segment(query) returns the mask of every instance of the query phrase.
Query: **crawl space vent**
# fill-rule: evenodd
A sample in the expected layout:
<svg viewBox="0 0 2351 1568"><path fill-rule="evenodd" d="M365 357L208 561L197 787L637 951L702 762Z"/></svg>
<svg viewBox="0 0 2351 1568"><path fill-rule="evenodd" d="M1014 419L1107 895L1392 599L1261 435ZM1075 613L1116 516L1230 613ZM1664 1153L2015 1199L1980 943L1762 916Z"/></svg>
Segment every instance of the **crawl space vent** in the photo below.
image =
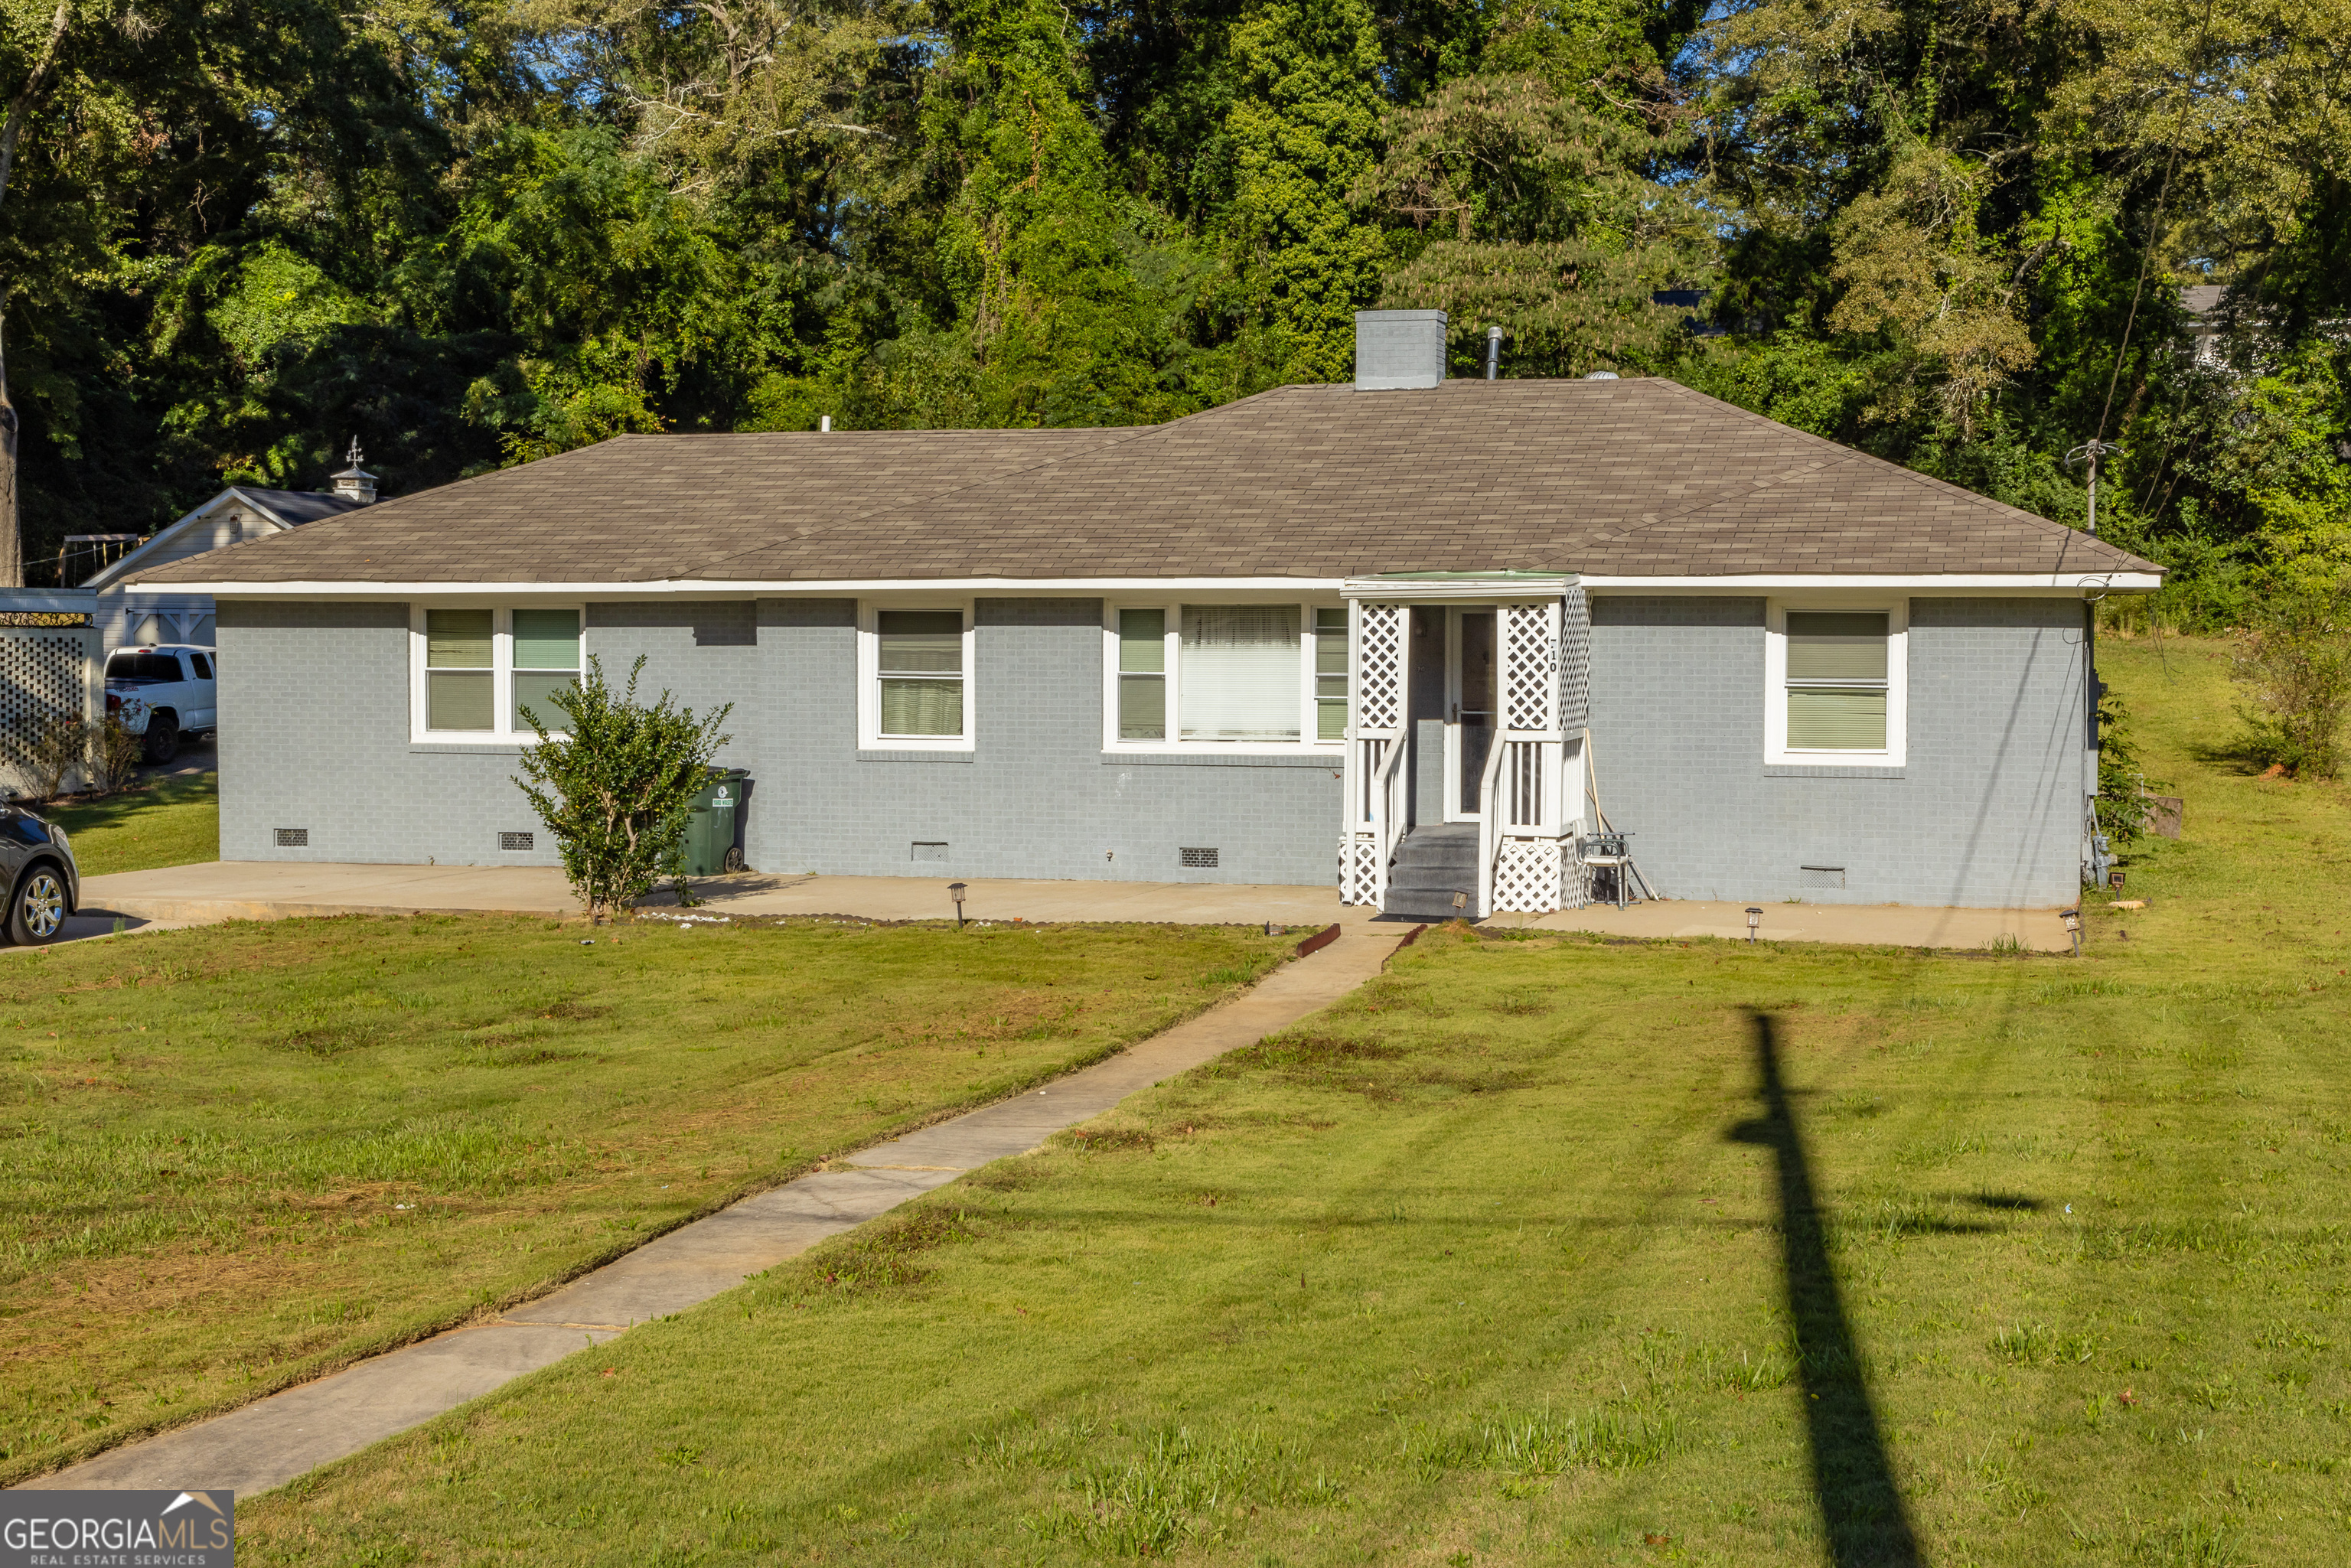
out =
<svg viewBox="0 0 2351 1568"><path fill-rule="evenodd" d="M948 844L944 841L914 841L911 846L911 859L917 862L945 862L948 857Z"/></svg>
<svg viewBox="0 0 2351 1568"><path fill-rule="evenodd" d="M1841 890L1846 886L1846 875L1844 867L1815 866L1801 866L1800 884L1803 889Z"/></svg>
<svg viewBox="0 0 2351 1568"><path fill-rule="evenodd" d="M276 847L308 847L308 830L305 828L278 828L274 831Z"/></svg>
<svg viewBox="0 0 2351 1568"><path fill-rule="evenodd" d="M1214 869L1219 866L1219 852L1217 848L1208 847L1186 847L1180 850L1181 865L1185 868Z"/></svg>
<svg viewBox="0 0 2351 1568"><path fill-rule="evenodd" d="M529 852L535 849L535 833L531 831L500 831L498 835L498 848L503 852Z"/></svg>

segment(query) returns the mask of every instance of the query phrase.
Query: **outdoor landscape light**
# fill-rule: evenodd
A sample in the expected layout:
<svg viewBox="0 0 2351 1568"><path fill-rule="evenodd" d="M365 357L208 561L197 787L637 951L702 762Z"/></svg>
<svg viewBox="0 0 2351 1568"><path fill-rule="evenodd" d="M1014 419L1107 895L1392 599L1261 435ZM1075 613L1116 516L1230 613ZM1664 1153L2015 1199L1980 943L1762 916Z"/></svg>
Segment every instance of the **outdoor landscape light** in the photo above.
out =
<svg viewBox="0 0 2351 1568"><path fill-rule="evenodd" d="M2111 868L2108 873L2107 880L2109 890L2118 892L2124 889L2126 873L2122 868Z"/></svg>
<svg viewBox="0 0 2351 1568"><path fill-rule="evenodd" d="M948 891L956 907L956 918L958 930L962 929L964 923L963 906L967 891L967 884L961 882L949 883Z"/></svg>
<svg viewBox="0 0 2351 1568"><path fill-rule="evenodd" d="M1763 911L1759 907L1750 906L1745 909L1746 922L1750 946L1756 942L1761 921Z"/></svg>
<svg viewBox="0 0 2351 1568"><path fill-rule="evenodd" d="M2081 919L2078 908L2069 908L2060 913L2065 929L2071 940L2074 956L2081 956Z"/></svg>
<svg viewBox="0 0 2351 1568"><path fill-rule="evenodd" d="M1468 894L1457 891L1452 897L1452 905L1457 918L1463 918L1468 900Z"/></svg>

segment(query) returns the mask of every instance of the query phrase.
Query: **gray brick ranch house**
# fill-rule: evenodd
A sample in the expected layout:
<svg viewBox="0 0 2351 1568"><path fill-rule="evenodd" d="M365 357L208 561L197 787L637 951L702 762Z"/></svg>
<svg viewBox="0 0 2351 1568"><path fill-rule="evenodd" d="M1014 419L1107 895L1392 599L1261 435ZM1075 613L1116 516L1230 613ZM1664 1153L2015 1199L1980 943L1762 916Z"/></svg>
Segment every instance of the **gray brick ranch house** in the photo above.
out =
<svg viewBox="0 0 2351 1568"><path fill-rule="evenodd" d="M217 602L225 858L552 864L554 854L511 778L528 734L515 714L596 657L695 706L733 703L726 761L752 775L744 847L755 868L837 873L1310 883L1334 876L1349 902L1425 908L1457 886L1472 914L1577 906L1594 892L1592 832L1626 832L1645 879L1667 897L2046 907L2079 892L2095 775L2090 601L2158 587L2161 570L2090 537L1657 380L1446 381L1435 313L1371 313L1360 320L1356 384L1287 386L1160 426L1111 429L632 435L153 568L137 586L210 593Z"/></svg>

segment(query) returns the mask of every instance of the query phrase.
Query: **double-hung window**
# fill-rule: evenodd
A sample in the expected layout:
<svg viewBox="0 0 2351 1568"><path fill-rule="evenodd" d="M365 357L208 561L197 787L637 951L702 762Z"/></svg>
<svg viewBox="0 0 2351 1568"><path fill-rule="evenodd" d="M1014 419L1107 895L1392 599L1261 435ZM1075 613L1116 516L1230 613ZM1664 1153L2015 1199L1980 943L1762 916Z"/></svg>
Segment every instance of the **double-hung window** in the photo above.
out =
<svg viewBox="0 0 2351 1568"><path fill-rule="evenodd" d="M556 608L423 607L415 612L412 621L413 738L507 742L536 739L525 709L552 731L563 727L564 716L552 702L555 694L576 684L582 668L582 613L577 605Z"/></svg>
<svg viewBox="0 0 2351 1568"><path fill-rule="evenodd" d="M862 608L860 643L860 744L866 747L969 750L973 743L973 622L968 607L879 607L869 604Z"/></svg>
<svg viewBox="0 0 2351 1568"><path fill-rule="evenodd" d="M1160 608L1123 609L1116 612L1117 655L1116 702L1117 737L1122 741L1164 741L1166 737L1168 649L1166 633L1167 612Z"/></svg>
<svg viewBox="0 0 2351 1568"><path fill-rule="evenodd" d="M1343 741L1348 717L1347 621L1344 608L1289 603L1225 604L1185 603L1112 606L1105 622L1105 742L1109 747L1177 750L1215 747L1273 750Z"/></svg>
<svg viewBox="0 0 2351 1568"><path fill-rule="evenodd" d="M1775 608L1768 620L1767 676L1771 684L1767 746L1770 762L1835 764L1900 763L1904 747L1907 617L1901 608Z"/></svg>

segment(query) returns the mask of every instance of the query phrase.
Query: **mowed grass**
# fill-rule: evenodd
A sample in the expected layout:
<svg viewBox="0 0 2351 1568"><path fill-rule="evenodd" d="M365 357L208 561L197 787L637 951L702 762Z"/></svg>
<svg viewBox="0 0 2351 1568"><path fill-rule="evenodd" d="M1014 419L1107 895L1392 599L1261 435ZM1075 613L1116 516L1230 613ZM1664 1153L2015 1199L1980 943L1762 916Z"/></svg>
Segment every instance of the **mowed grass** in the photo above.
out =
<svg viewBox="0 0 2351 1568"><path fill-rule="evenodd" d="M131 791L77 804L37 807L37 812L68 831L79 871L84 877L217 861L219 806L216 772L190 777L162 779Z"/></svg>
<svg viewBox="0 0 2351 1568"><path fill-rule="evenodd" d="M1076 1563L1155 1556L1205 1563L2327 1563L2343 1560L2351 1460L2351 1102L2344 1060L2351 976L2331 865L2351 852L2340 789L2257 781L2188 754L2226 729L2231 696L2212 648L2108 646L2107 675L2132 698L2154 772L2188 797L2188 837L2133 862L2138 913L2092 907L2088 956L1937 956L1884 950L1431 934L1368 988L1280 1037L1162 1086L1036 1155L999 1164L682 1316L646 1326L246 1507L240 1549L266 1563ZM1785 1094L1763 1097L1758 1021L1771 1030Z"/></svg>
<svg viewBox="0 0 2351 1568"><path fill-rule="evenodd" d="M1288 950L1281 941L1238 927L898 927L820 923L603 928L515 917L417 917L225 925L0 955L0 1479L16 1479L143 1431L252 1397L355 1357L534 1294L692 1216L834 1155L1102 1056L1235 992Z"/></svg>

